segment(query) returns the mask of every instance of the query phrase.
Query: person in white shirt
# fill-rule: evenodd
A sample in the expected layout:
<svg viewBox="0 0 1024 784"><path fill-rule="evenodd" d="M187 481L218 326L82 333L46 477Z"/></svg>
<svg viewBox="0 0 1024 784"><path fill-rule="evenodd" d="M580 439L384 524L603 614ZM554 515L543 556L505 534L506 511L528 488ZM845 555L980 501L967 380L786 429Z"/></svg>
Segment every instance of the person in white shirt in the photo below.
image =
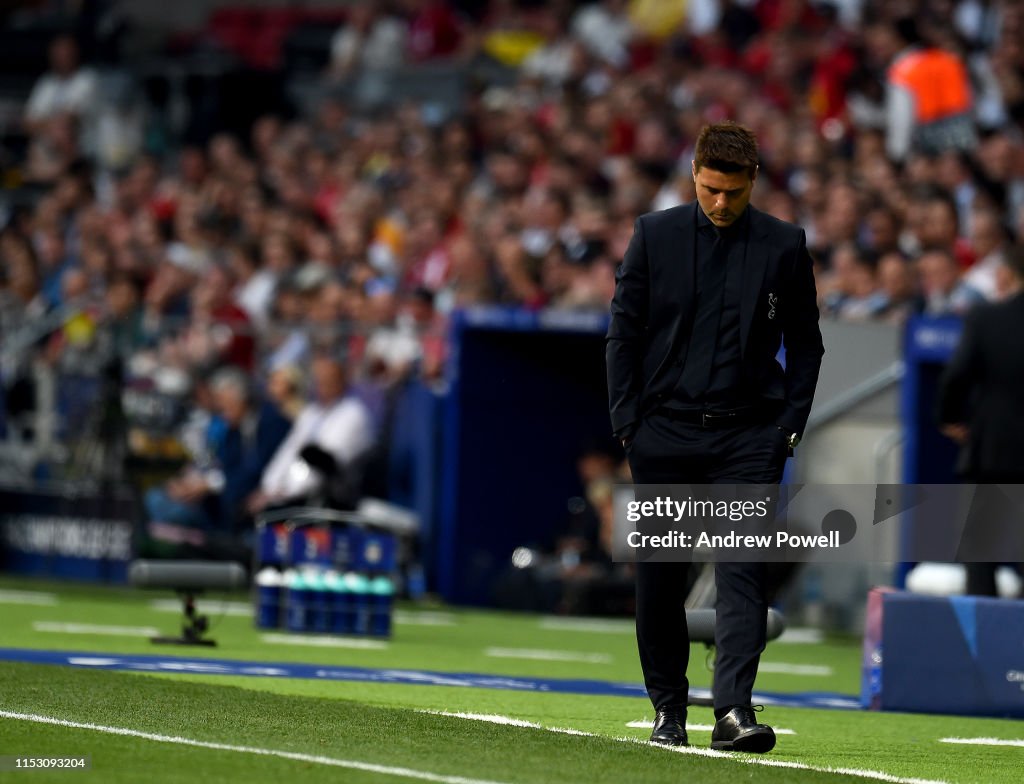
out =
<svg viewBox="0 0 1024 784"><path fill-rule="evenodd" d="M381 71L394 70L404 63L409 32L406 21L386 13L379 2L352 3L348 22L336 32L331 43L331 60L328 70L329 76L335 79L343 79L363 69Z"/></svg>
<svg viewBox="0 0 1024 784"><path fill-rule="evenodd" d="M575 39L581 42L590 55L616 68L625 68L629 63L629 45L634 33L633 27L629 19L624 0L602 0L582 7L574 16L571 23L571 30Z"/></svg>
<svg viewBox="0 0 1024 784"><path fill-rule="evenodd" d="M305 497L321 489L322 476L304 460L301 453L305 447L314 447L329 454L342 469L371 448L374 438L372 421L368 408L357 398L348 394L345 372L341 362L331 357L319 356L313 360L311 369L315 399L302 410L287 437L277 450L263 473L259 490L250 497L248 505L250 512L257 513L269 505Z"/></svg>
<svg viewBox="0 0 1024 784"><path fill-rule="evenodd" d="M39 78L32 89L25 109L25 122L30 132L37 133L51 120L62 115L72 115L80 119L86 117L94 108L97 96L97 83L95 75L90 69L79 67L77 44L72 36L64 34L59 36L52 41L49 52L50 71Z"/></svg>
<svg viewBox="0 0 1024 784"><path fill-rule="evenodd" d="M1005 264L1006 233L1001 223L998 213L993 210L982 209L974 212L971 220L970 237L971 245L977 259L964 275L964 281L983 295L987 301L996 301L1000 299L998 288L999 270Z"/></svg>

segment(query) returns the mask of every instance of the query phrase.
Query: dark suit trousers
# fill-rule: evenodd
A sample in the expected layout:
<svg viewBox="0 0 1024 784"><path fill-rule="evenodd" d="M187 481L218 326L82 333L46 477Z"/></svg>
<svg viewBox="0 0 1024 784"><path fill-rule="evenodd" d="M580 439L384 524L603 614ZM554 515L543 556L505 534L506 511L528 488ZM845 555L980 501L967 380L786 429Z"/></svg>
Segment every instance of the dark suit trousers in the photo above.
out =
<svg viewBox="0 0 1024 784"><path fill-rule="evenodd" d="M993 543L999 542L1005 550L1008 559L1016 559L1024 549L1021 538L1020 527L1016 504L1004 498L998 490L991 488L981 495L982 500L975 500L958 552L958 561L965 563L966 579L965 594L975 596L999 597L995 574L1000 563L989 561L975 561L972 554L993 552ZM981 485L1024 485L1024 475L1016 472L984 472L976 472L964 480ZM1011 564L1022 577L1024 577L1024 563Z"/></svg>
<svg viewBox="0 0 1024 784"><path fill-rule="evenodd" d="M643 420L627 450L634 483L640 484L673 483L714 484L779 484L788 452L785 434L771 421L715 430L679 422L655 413ZM689 563L638 563L636 573L636 622L638 646L647 691L656 710L687 704L689 643L684 605ZM749 704L760 657L766 642L767 605L764 563L721 563L716 566L717 614L715 638L717 653L713 692L715 708Z"/></svg>

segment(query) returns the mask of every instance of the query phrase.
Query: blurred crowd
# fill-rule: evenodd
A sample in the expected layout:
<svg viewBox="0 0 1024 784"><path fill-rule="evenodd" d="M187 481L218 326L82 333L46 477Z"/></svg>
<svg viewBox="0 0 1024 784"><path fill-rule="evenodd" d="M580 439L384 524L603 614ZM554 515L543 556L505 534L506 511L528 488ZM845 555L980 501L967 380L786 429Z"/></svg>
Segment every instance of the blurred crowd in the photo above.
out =
<svg viewBox="0 0 1024 784"><path fill-rule="evenodd" d="M359 112L329 89L306 117L261 116L243 137L220 132L201 143L155 149L131 120L138 107L120 104L120 115L94 116L98 81L70 35L58 37L23 113L30 142L18 176L41 190L34 204L7 210L1 240L0 333L3 339L43 322L28 357L4 356L8 402L22 363L40 360L71 372L88 360L163 393L185 395L223 368L240 368L289 420L302 417L308 364L320 356L342 362L346 379L334 395L359 400L377 432L386 427L388 391L412 377L443 384L446 320L455 308L492 303L523 308L606 309L636 215L692 200L691 149L701 125L730 116L756 130L762 149L754 206L806 228L824 318L900 322L913 313L953 314L1012 293L1003 257L1024 234L1024 6L1022 0L727 0L570 2L405 0L355 3L334 38L322 82L328 86L428 61L498 65L512 77L499 85L470 82L462 109L450 115L416 102L371 115ZM252 508L259 481L243 494Z"/></svg>

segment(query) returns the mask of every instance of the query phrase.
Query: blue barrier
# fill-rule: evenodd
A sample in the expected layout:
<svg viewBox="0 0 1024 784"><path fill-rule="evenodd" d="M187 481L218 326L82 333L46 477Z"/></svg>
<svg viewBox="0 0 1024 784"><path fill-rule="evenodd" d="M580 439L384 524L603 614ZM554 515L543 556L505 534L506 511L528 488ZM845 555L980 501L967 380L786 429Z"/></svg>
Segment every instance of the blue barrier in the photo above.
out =
<svg viewBox="0 0 1024 784"><path fill-rule="evenodd" d="M976 597L929 597L875 588L869 596L863 657L862 705L872 709L1024 718L1024 666L1017 643L1024 638L1024 602Z"/></svg>
<svg viewBox="0 0 1024 784"><path fill-rule="evenodd" d="M0 568L13 573L52 578L121 583L126 582L128 564L133 556L132 536L135 513L132 497L122 488L106 488L104 492L84 488L55 486L51 489L0 488Z"/></svg>
<svg viewBox="0 0 1024 784"><path fill-rule="evenodd" d="M954 483L958 481L955 471L958 447L939 432L936 422L936 405L941 375L960 338L962 323L958 317L913 317L907 324L904 339L905 374L902 381L900 413L904 432L903 482L907 484L937 484ZM901 587L905 586L906 575L914 564L903 560L896 570L896 584ZM901 534L905 539L911 532L906 525Z"/></svg>
<svg viewBox="0 0 1024 784"><path fill-rule="evenodd" d="M581 492L575 464L581 445L596 438L610 438L604 359L604 337L608 318L607 314L477 308L453 314L449 390L442 409L442 463L439 513L434 530L434 571L442 597L455 603L488 604L492 581L507 564L515 546L547 542L566 520L566 499Z"/></svg>
<svg viewBox="0 0 1024 784"><path fill-rule="evenodd" d="M441 435L443 431L443 396L420 382L414 381L406 384L395 399L388 455L388 499L394 503L415 511L420 520L420 542L425 549L419 554L432 583L436 583L434 568L437 559L435 522L438 517L439 489L441 466Z"/></svg>
<svg viewBox="0 0 1024 784"><path fill-rule="evenodd" d="M906 368L902 384L901 416L905 427L905 444L903 478L904 483L943 483L957 481L953 470L957 452L955 444L939 433L935 418L935 409L940 377L959 340L962 326L959 318L937 318L915 317L908 322L904 342L904 360Z"/></svg>

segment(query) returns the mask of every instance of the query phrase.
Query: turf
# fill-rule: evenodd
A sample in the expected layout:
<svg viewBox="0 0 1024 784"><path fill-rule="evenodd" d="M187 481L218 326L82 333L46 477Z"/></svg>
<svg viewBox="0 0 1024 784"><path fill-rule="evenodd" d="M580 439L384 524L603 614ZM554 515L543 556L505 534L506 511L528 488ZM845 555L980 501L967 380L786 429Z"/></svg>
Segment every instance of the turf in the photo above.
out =
<svg viewBox="0 0 1024 784"><path fill-rule="evenodd" d="M216 612L216 603L246 601L247 595L236 594L210 599L211 636L219 643L217 649L187 649L185 655L247 660L336 664L341 659L349 666L409 668L556 678L581 678L634 683L641 681L633 628L627 620L609 623L610 634L548 629L538 616L518 613L486 612L442 608L451 625L435 626L396 623L395 635L385 650L336 649L266 644L250 619ZM32 583L32 590L56 592L61 598L56 606L3 605L4 623L0 631L0 645L7 647L49 648L127 653L155 653L154 647L146 638L80 634L44 633L33 631L33 622L84 622L101 625L154 627L168 634L177 633L178 616L152 610L151 602L171 598L170 592L109 590L91 586L69 590L67 585ZM824 691L855 694L860 688L860 641L838 638L814 646L773 643L763 660L801 665L820 665L826 661L833 669L832 675L811 678L779 673L764 673L757 683L765 691ZM544 649L607 656L608 662L566 662L496 658L485 655L487 648ZM695 686L708 686L711 676L704 664L708 650L702 644L691 647L690 679ZM0 579L0 588L15 589L18 584Z"/></svg>
<svg viewBox="0 0 1024 784"><path fill-rule="evenodd" d="M560 781L565 782L677 781L682 773L709 783L731 781L738 771L722 761L680 756L645 746L619 743L609 738L576 737L368 705L346 700L289 696L223 686L93 671L83 672L33 665L9 665L6 669L16 685L3 695L4 709L70 717L76 720L242 746L264 747L389 766L399 765L440 774L512 782ZM272 781L300 772L288 767L298 765L305 781L338 780L337 772L328 767L266 759L233 752L188 748L108 736L89 731L21 724L12 736L6 724L3 743L31 743L31 754L91 754L94 770L107 782L185 781L187 776L223 780ZM828 774L758 768L758 781L828 781ZM376 774L346 774L345 781L380 780ZM56 780L82 774L74 772L52 777ZM44 748L36 744L40 735L47 741Z"/></svg>
<svg viewBox="0 0 1024 784"><path fill-rule="evenodd" d="M806 782L855 780L826 772L744 765L732 759L696 757L620 740L645 738L647 730L627 727L627 722L652 718L646 699L428 686L186 674L122 673L0 662L0 709L227 744L301 753L497 782L725 781ZM447 610L452 626L398 625L393 642L383 651L289 647L265 644L246 618L225 616L216 623L217 649L169 650L172 655L462 671L639 681L633 639L627 624L609 634L545 629L537 616ZM782 735L769 759L824 768L859 768L900 776L967 784L1024 781L1024 748L943 745L938 738L950 736L1021 738L1021 724L1011 721L771 707L762 715L776 726L792 729L796 735ZM230 751L191 747L0 718L0 754L91 754L92 772L0 773L0 781L195 782L259 782L301 776L303 781L399 781L394 775ZM31 625L38 620L152 626L172 632L177 618L152 609L153 593L0 581L0 588L55 591L59 600L55 606L2 605L1 646L153 654L156 649L145 639L36 632ZM758 688L782 691L831 690L854 692L860 674L857 641L837 639L818 645L771 644L765 660L832 665L836 673L826 679L767 674L759 678ZM483 654L490 645L608 653L610 662L595 664L494 659ZM435 715L423 711L502 714L548 727L567 727L601 736L583 737ZM709 709L693 708L690 722L712 723ZM697 730L690 735L694 746L707 747L710 733Z"/></svg>

